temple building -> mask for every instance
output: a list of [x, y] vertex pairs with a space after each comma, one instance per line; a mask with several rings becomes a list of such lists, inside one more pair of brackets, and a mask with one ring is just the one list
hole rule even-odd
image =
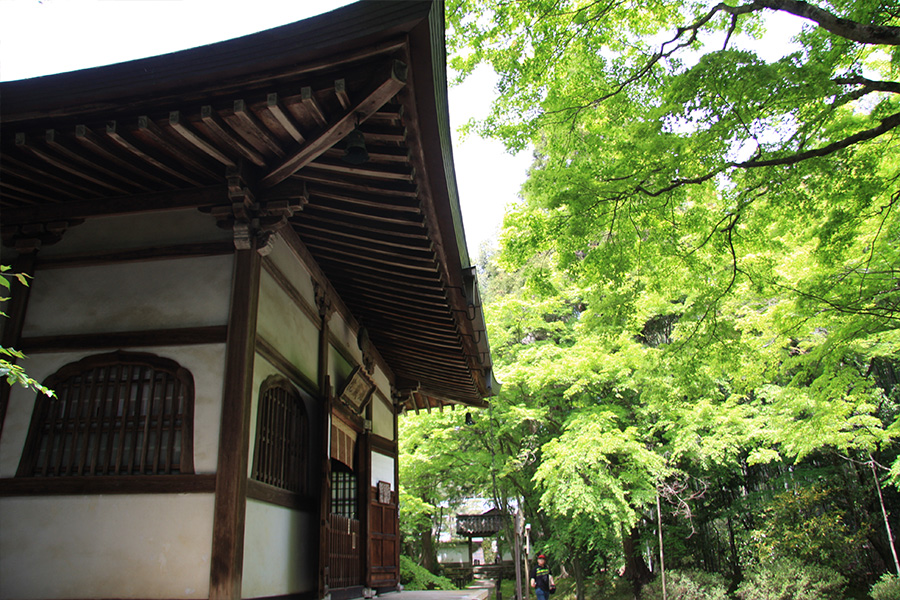
[[304, 21], [204, 47], [114, 65], [0, 84], [0, 215], [3, 264], [33, 277], [29, 288], [13, 284], [2, 322], [2, 345], [25, 351], [27, 373], [55, 390], [55, 398], [3, 383], [0, 398], [0, 591], [1, 599], [354, 598], [395, 590], [399, 581], [397, 418], [402, 411], [484, 406], [496, 389], [474, 267], [466, 249], [453, 166], [447, 105], [443, 4], [433, 0], [383, 0], [360, 2]]

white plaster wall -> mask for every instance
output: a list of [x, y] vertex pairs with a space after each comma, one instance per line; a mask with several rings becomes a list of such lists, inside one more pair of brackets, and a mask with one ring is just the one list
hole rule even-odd
[[69, 228], [60, 242], [40, 249], [40, 257], [47, 257], [96, 251], [107, 251], [112, 248], [119, 249], [140, 248], [165, 245], [214, 241], [230, 241], [233, 237], [232, 232], [217, 227], [214, 218], [194, 208], [176, 210], [90, 218], [83, 223]]
[[349, 363], [345, 357], [333, 345], [329, 345], [328, 374], [333, 393], [338, 394], [346, 383], [355, 366], [354, 364]]
[[[194, 447], [194, 464], [196, 473], [212, 473], [216, 471], [223, 390], [225, 344], [140, 348], [128, 348], [134, 351], [151, 353], [174, 360], [193, 374], [195, 388]], [[33, 411], [36, 394], [16, 385], [11, 391], [9, 404], [0, 442], [0, 477], [13, 477], [16, 473]], [[98, 352], [35, 354], [31, 356], [22, 364], [32, 377], [39, 381], [43, 381], [63, 366]]]
[[317, 547], [313, 547], [315, 543], [314, 528], [317, 522], [314, 515], [249, 499], [247, 505], [242, 586], [242, 597], [247, 598], [267, 597], [312, 591], [317, 585], [315, 570]]
[[309, 303], [311, 307], [315, 307], [315, 292], [310, 273], [299, 258], [279, 236], [271, 252], [268, 257], [300, 293], [303, 298]]
[[391, 408], [380, 396], [376, 394], [373, 399], [372, 406], [373, 433], [393, 441], [394, 437], [394, 419], [395, 417]]
[[125, 495], [0, 498], [0, 596], [3, 600], [109, 598], [208, 598], [214, 494], [183, 494], [179, 495]]
[[264, 271], [261, 276], [257, 331], [262, 337], [276, 348], [287, 360], [301, 371], [312, 381], [317, 381], [319, 330], [306, 314], [298, 307], [269, 274]]
[[372, 456], [371, 486], [376, 486], [379, 481], [385, 481], [391, 483], [391, 489], [396, 491], [396, 484], [394, 476], [394, 469], [395, 459], [389, 456], [373, 451]]
[[233, 257], [229, 255], [77, 267], [62, 269], [39, 270], [34, 279], [23, 333], [23, 337], [65, 334], [150, 330], [164, 328], [224, 325], [228, 320]]
[[345, 350], [349, 352], [353, 359], [359, 364], [362, 360], [362, 354], [358, 347], [357, 332], [351, 328], [346, 319], [341, 314], [336, 312], [329, 321], [329, 328], [332, 335], [338, 340]]

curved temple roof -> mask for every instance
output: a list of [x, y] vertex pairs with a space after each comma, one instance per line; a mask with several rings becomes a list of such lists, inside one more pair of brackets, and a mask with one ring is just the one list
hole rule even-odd
[[[67, 225], [92, 216], [192, 206], [210, 212], [228, 227], [246, 209], [280, 232], [291, 227], [369, 337], [412, 409], [459, 403], [478, 406], [496, 390], [474, 269], [466, 252], [454, 174], [447, 109], [443, 6], [438, 0], [383, 0], [361, 2], [307, 20], [212, 45], [104, 67], [0, 84], [3, 101], [0, 114], [0, 199], [4, 245], [25, 247], [37, 236], [49, 240]], [[356, 127], [364, 134], [369, 160], [356, 166], [343, 162], [345, 136]]]

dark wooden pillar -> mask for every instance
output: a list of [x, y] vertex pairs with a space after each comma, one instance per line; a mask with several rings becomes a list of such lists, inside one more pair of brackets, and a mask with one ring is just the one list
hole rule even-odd
[[326, 291], [325, 286], [313, 280], [320, 320], [318, 382], [322, 404], [322, 412], [320, 424], [322, 429], [322, 438], [320, 460], [319, 526], [317, 530], [318, 552], [318, 598], [324, 598], [329, 591], [330, 583], [329, 563], [330, 547], [330, 524], [329, 519], [331, 500], [331, 472], [330, 453], [332, 402], [331, 382], [328, 376], [329, 354], [329, 322], [334, 310], [333, 304]]
[[370, 525], [370, 516], [374, 499], [372, 491], [372, 468], [371, 437], [368, 429], [358, 434], [356, 447], [357, 455], [356, 460], [359, 467], [358, 478], [358, 496], [357, 501], [359, 506], [360, 532], [359, 549], [361, 558], [360, 563], [360, 571], [362, 575], [362, 582], [366, 587], [373, 588], [374, 584], [372, 577], [372, 553], [373, 537]]
[[210, 579], [210, 600], [233, 600], [241, 598], [244, 532], [246, 512], [247, 480], [253, 366], [255, 351], [261, 258], [253, 243], [252, 248], [237, 250], [235, 256], [232, 295], [227, 337], [222, 419], [220, 433]]

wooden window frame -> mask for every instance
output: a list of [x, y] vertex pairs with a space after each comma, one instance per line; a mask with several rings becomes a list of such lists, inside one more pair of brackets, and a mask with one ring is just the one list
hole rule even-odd
[[310, 466], [309, 445], [310, 438], [309, 419], [303, 397], [290, 380], [282, 376], [274, 375], [267, 378], [260, 387], [258, 399], [257, 420], [251, 480], [299, 497], [305, 497], [309, 492], [309, 470]]
[[[359, 475], [342, 463], [332, 460], [332, 471], [330, 513], [354, 520], [360, 520], [359, 493]], [[336, 467], [337, 463], [341, 466]]]
[[193, 475], [194, 382], [191, 373], [172, 360], [148, 353], [118, 351], [88, 357], [63, 366], [43, 383], [56, 391], [56, 399], [38, 393], [31, 423], [16, 477], [46, 480], [72, 477], [95, 480], [101, 478]]

